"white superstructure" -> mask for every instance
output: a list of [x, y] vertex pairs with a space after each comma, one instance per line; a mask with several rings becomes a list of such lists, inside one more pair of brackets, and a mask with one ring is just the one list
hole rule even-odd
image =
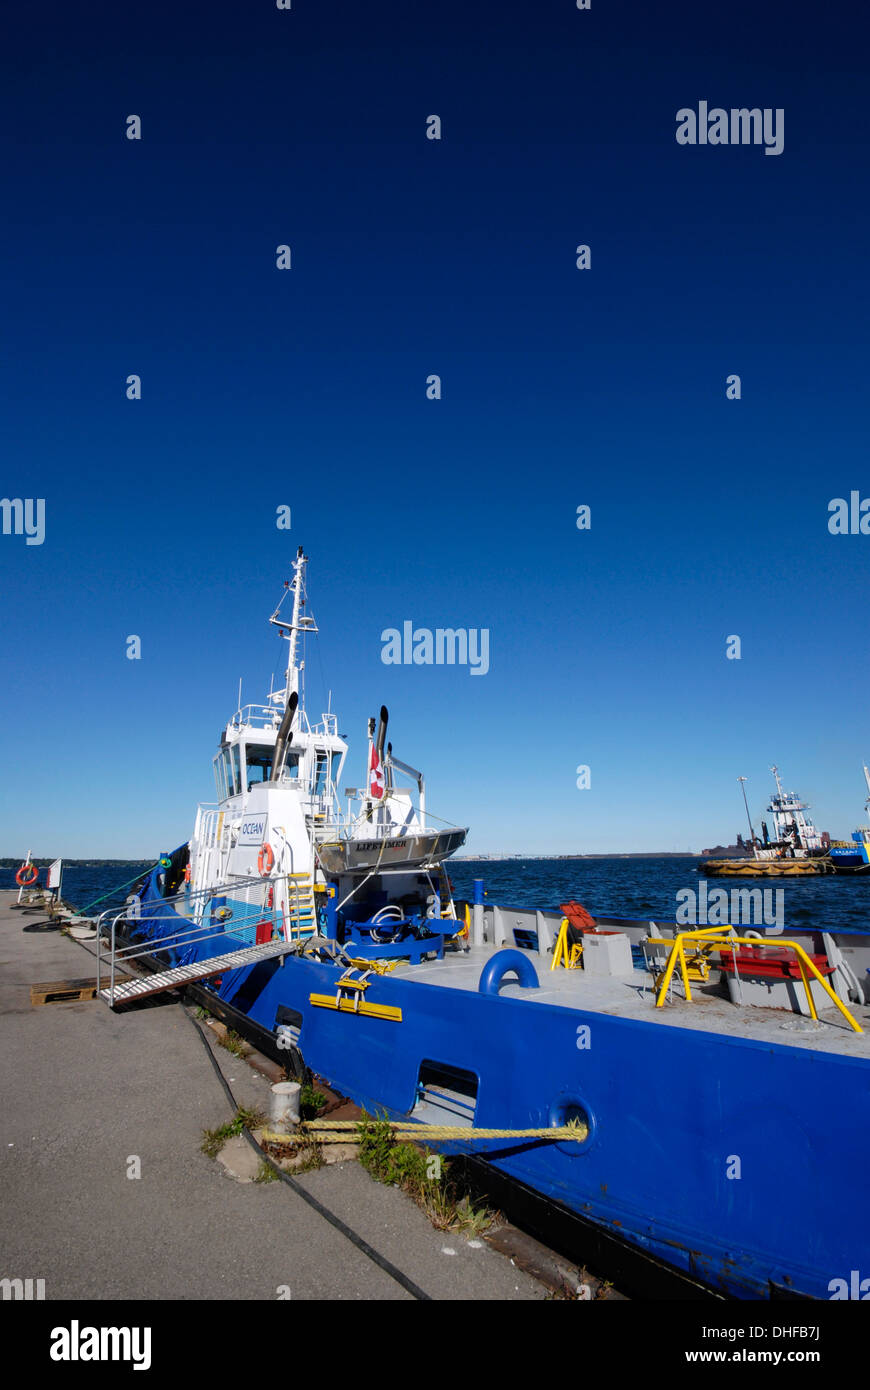
[[[384, 751], [388, 712], [383, 708], [375, 736], [375, 720], [370, 720], [366, 774], [362, 788], [345, 790], [346, 805], [343, 811], [339, 791], [348, 748], [331, 709], [312, 724], [305, 709], [301, 675], [304, 668], [303, 644], [306, 636], [318, 632], [313, 618], [306, 610], [305, 579], [307, 560], [300, 547], [293, 563], [294, 577], [284, 588], [292, 597], [292, 614], [283, 617], [280, 604], [269, 620], [289, 643], [284, 689], [271, 693], [266, 704], [240, 706], [223, 731], [214, 764], [217, 802], [198, 807], [186, 876], [187, 914], [196, 918], [215, 911], [211, 888], [220, 884], [226, 898], [225, 915], [248, 919], [260, 908], [284, 936], [313, 933], [316, 926], [316, 901], [330, 872], [365, 870], [369, 861], [376, 866], [423, 863], [450, 853], [463, 842], [466, 832], [452, 827], [438, 829], [427, 823], [423, 775], [392, 756], [391, 745]], [[396, 785], [403, 773], [415, 786]]]
[[784, 850], [798, 858], [806, 857], [810, 853], [820, 851], [824, 844], [822, 836], [805, 812], [810, 808], [796, 794], [783, 791], [777, 766], [772, 764], [771, 770], [774, 775], [777, 791], [771, 798], [767, 810], [773, 817], [774, 832], [771, 845], [756, 849], [756, 858], [770, 857]]

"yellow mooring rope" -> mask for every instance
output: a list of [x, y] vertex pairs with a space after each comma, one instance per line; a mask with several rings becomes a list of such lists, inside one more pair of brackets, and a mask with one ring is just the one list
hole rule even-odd
[[[392, 1137], [405, 1141], [443, 1140], [474, 1141], [481, 1139], [544, 1139], [552, 1141], [572, 1140], [582, 1143], [588, 1136], [588, 1126], [575, 1119], [564, 1126], [526, 1129], [503, 1129], [426, 1125], [410, 1122], [388, 1121]], [[352, 1120], [340, 1121], [303, 1121], [297, 1130], [289, 1133], [262, 1130], [262, 1137], [268, 1141], [289, 1143], [299, 1136], [313, 1139], [320, 1143], [355, 1142], [354, 1131], [359, 1132], [361, 1122]]]

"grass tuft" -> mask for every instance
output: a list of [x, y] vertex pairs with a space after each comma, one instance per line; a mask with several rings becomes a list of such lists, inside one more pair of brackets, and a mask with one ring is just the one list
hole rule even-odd
[[265, 1114], [259, 1110], [240, 1107], [233, 1118], [222, 1125], [210, 1130], [204, 1130], [201, 1151], [210, 1157], [214, 1158], [228, 1139], [240, 1135], [243, 1129], [253, 1130], [262, 1127], [266, 1120]]
[[362, 1120], [358, 1125], [359, 1161], [376, 1181], [399, 1186], [417, 1203], [437, 1229], [465, 1235], [469, 1237], [480, 1235], [492, 1226], [497, 1219], [497, 1214], [486, 1208], [475, 1208], [466, 1196], [460, 1195], [456, 1183], [450, 1178], [448, 1162], [440, 1156], [407, 1141], [395, 1142], [389, 1122], [383, 1117], [371, 1117], [364, 1110]]
[[232, 1030], [228, 1030], [225, 1036], [218, 1036], [217, 1041], [218, 1045], [224, 1048], [240, 1059], [244, 1059], [249, 1051], [249, 1047], [239, 1035]]
[[300, 1093], [300, 1111], [302, 1120], [313, 1120], [319, 1117], [327, 1105], [327, 1097], [321, 1092], [315, 1089], [311, 1083], [305, 1083], [302, 1087]]

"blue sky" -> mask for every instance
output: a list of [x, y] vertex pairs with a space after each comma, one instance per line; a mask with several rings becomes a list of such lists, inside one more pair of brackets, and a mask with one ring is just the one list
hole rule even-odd
[[[212, 796], [211, 757], [243, 676], [246, 699], [261, 698], [281, 651], [267, 622], [298, 544], [307, 549], [320, 652], [309, 652], [309, 710], [328, 686], [352, 746], [347, 782], [361, 778], [366, 716], [387, 703], [396, 754], [427, 771], [431, 810], [472, 828], [471, 850], [555, 853], [702, 848], [744, 827], [737, 775], [744, 774], [757, 827], [775, 763], [835, 836], [862, 820], [868, 656], [864, 609], [870, 537], [828, 534], [828, 500], [867, 494], [866, 72], [853, 6], [634, 4], [403, 4], [200, 4], [46, 6], [11, 18], [0, 87], [5, 142], [2, 321], [3, 496], [46, 499], [45, 543], [0, 535], [5, 705], [0, 853], [150, 856], [188, 837], [196, 801]], [[489, 628], [491, 670], [383, 665], [380, 632], [409, 620], [419, 627]], [[699, 104], [784, 109], [785, 148], [677, 146], [676, 111]], [[293, 270], [276, 270], [275, 247], [292, 246]], [[129, 113], [143, 118], [142, 141], [124, 138]], [[728, 374], [740, 373], [742, 400], [725, 400]], [[142, 376], [142, 400], [125, 399], [128, 374]], [[426, 116], [441, 115], [442, 140], [426, 140]], [[592, 269], [575, 269], [577, 244], [591, 245]], [[577, 505], [592, 506], [592, 530], [576, 530]], [[725, 660], [728, 635], [742, 637], [742, 660]], [[429, 374], [442, 376], [442, 400], [425, 399]], [[142, 637], [142, 660], [125, 659], [130, 633]], [[275, 528], [280, 504], [292, 507], [292, 529]], [[591, 767], [591, 788], [576, 789], [577, 765]]]

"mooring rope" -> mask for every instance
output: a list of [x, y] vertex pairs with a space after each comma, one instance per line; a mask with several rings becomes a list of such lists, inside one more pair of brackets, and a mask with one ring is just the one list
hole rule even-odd
[[[464, 1142], [486, 1139], [544, 1139], [552, 1141], [572, 1140], [582, 1143], [588, 1136], [588, 1127], [578, 1120], [562, 1126], [522, 1129], [480, 1128], [464, 1126], [448, 1126], [426, 1125], [409, 1122], [376, 1121], [377, 1124], [388, 1123], [392, 1137], [404, 1140], [456, 1140]], [[353, 1131], [360, 1132], [361, 1122], [353, 1120], [331, 1121], [302, 1121], [297, 1130], [285, 1133], [267, 1130], [262, 1131], [262, 1137], [269, 1142], [291, 1143], [300, 1137], [315, 1139], [319, 1143], [353, 1142]]]

